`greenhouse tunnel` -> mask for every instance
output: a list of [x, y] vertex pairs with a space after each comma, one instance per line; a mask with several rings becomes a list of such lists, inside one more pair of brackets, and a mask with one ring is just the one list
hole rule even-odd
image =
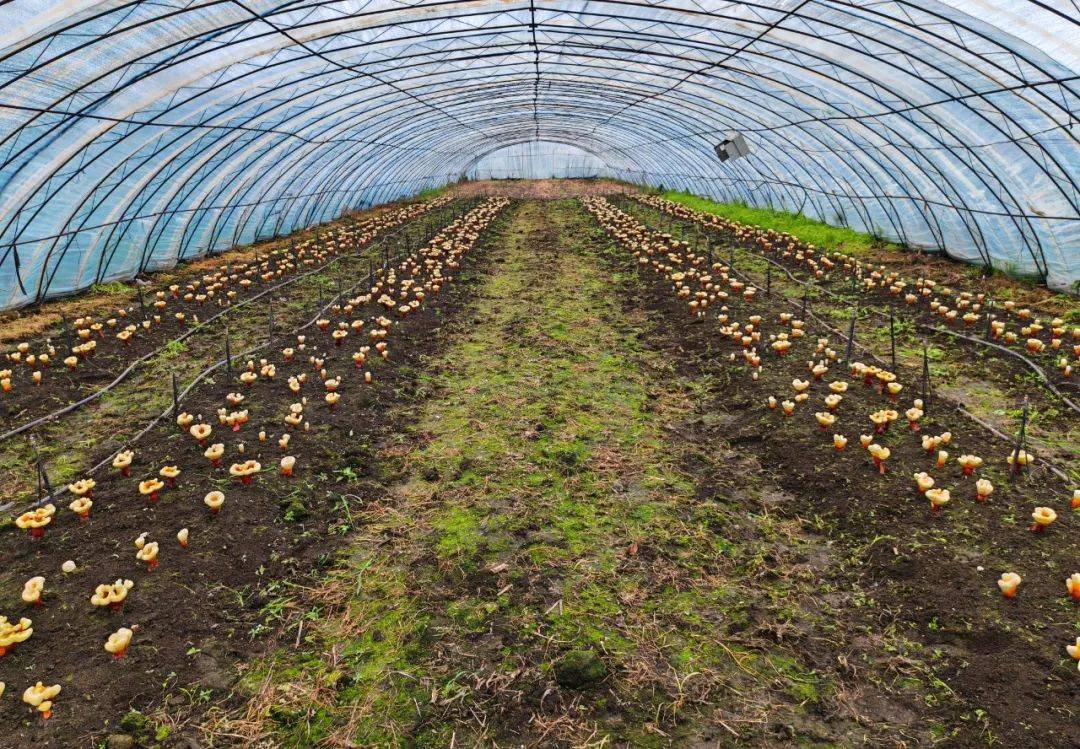
[[[21, 306], [335, 218], [344, 212], [412, 195], [469, 176], [603, 176], [803, 214], [980, 265], [1038, 277], [1054, 289], [1075, 289], [1080, 276], [1077, 131], [1079, 50], [1077, 4], [1003, 0], [765, 0], [761, 2], [676, 2], [531, 0], [494, 2], [186, 1], [15, 0], [5, 3], [0, 37], [0, 309]], [[749, 156], [721, 163], [713, 146], [736, 133], [746, 138]]]

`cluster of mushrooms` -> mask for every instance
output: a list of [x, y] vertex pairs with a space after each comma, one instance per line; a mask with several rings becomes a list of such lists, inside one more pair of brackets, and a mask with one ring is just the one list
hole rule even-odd
[[[176, 415], [175, 423], [182, 436], [181, 449], [190, 453], [180, 460], [148, 465], [132, 448], [120, 451], [112, 458], [113, 475], [108, 486], [118, 503], [142, 502], [151, 509], [167, 498], [175, 498], [165, 510], [170, 516], [184, 513], [184, 498], [200, 494], [211, 519], [224, 510], [226, 491], [206, 486], [206, 481], [231, 480], [238, 487], [252, 486], [272, 450], [281, 454], [274, 457], [282, 481], [295, 476], [299, 459], [289, 452], [298, 436], [313, 433], [335, 408], [350, 383], [362, 387], [374, 382], [370, 363], [389, 359], [391, 331], [453, 280], [465, 254], [473, 247], [481, 232], [510, 201], [502, 197], [488, 200], [443, 228], [424, 246], [394, 265], [380, 270], [364, 293], [330, 307], [313, 334], [302, 334], [280, 351], [280, 361], [249, 360], [234, 374], [237, 389], [225, 395], [225, 405], [213, 411], [213, 420], [186, 411]], [[118, 616], [135, 587], [135, 576], [98, 584], [87, 598], [91, 606]], [[89, 476], [66, 485], [73, 498], [68, 506], [76, 523], [91, 522], [98, 482]], [[143, 532], [134, 541], [133, 562], [149, 574], [169, 555], [162, 542]], [[60, 522], [55, 504], [48, 504], [20, 514], [14, 523], [38, 540], [54, 522]], [[0, 658], [34, 634], [31, 618], [11, 621], [0, 615]], [[101, 646], [114, 659], [124, 658], [140, 629], [137, 624], [117, 627]], [[61, 687], [36, 684], [25, 692], [23, 700], [48, 718]], [[26, 581], [21, 598], [26, 606], [47, 606], [47, 577], [39, 574]], [[195, 540], [187, 526], [177, 529], [174, 539], [181, 552]], [[276, 398], [288, 404], [284, 415], [260, 404]], [[68, 575], [81, 569], [72, 559], [62, 564], [62, 572]], [[355, 340], [358, 344], [350, 355], [341, 352], [341, 342]], [[331, 374], [333, 364], [350, 362], [352, 366]], [[132, 478], [134, 468], [145, 472], [142, 478]], [[259, 423], [257, 434], [251, 434], [253, 420]]]
[[654, 195], [634, 194], [634, 199], [666, 214], [728, 234], [743, 247], [770, 257], [791, 269], [804, 271], [818, 282], [839, 281], [844, 284], [850, 278], [865, 291], [884, 290], [898, 305], [924, 312], [934, 321], [974, 335], [988, 334], [997, 344], [1021, 348], [1029, 355], [1052, 357], [1048, 362], [1065, 381], [1069, 380], [1080, 363], [1080, 326], [1070, 326], [1059, 316], [1048, 320], [1038, 317], [1033, 310], [1013, 300], [1004, 300], [995, 305], [986, 294], [956, 290], [927, 278], [910, 279], [881, 265], [877, 266], [840, 253], [822, 250], [789, 234], [745, 225], [692, 209]]
[[[987, 502], [995, 488], [989, 479], [978, 474], [987, 460], [971, 451], [952, 458], [947, 448], [956, 446], [951, 432], [929, 435], [923, 432], [924, 403], [915, 397], [906, 408], [898, 403], [905, 389], [897, 374], [880, 367], [853, 361], [843, 368], [828, 338], [809, 337], [806, 324], [793, 313], [781, 312], [773, 316], [744, 309], [740, 320], [738, 309], [755, 299], [756, 289], [737, 277], [730, 267], [695, 252], [689, 243], [652, 230], [599, 196], [581, 200], [608, 235], [633, 256], [638, 267], [659, 277], [686, 306], [686, 314], [701, 319], [714, 310], [718, 334], [735, 345], [728, 359], [744, 363], [752, 380], [758, 380], [767, 360], [776, 367], [801, 367], [799, 359], [791, 355], [801, 348], [806, 351], [805, 370], [792, 378], [790, 392], [769, 396], [765, 405], [784, 419], [794, 418], [800, 409], [811, 415], [837, 453], [845, 451], [850, 437], [834, 430], [846, 410], [855, 386], [869, 395], [858, 398], [878, 402], [864, 417], [869, 428], [858, 440], [877, 472], [884, 473], [892, 452], [881, 440], [899, 422], [905, 439], [915, 441], [927, 455], [928, 466], [913, 474], [914, 490], [927, 500], [934, 515], [949, 503], [957, 491], [956, 482], [970, 482], [969, 494], [976, 502]], [[1011, 472], [1025, 471], [1035, 460], [1029, 451], [1021, 450], [1000, 454], [1001, 465]], [[1058, 519], [1054, 508], [1040, 505], [1032, 511], [1030, 531], [1043, 534]], [[1006, 597], [1014, 596], [1021, 579], [1016, 572], [1004, 574], [998, 584]], [[1065, 594], [1073, 600], [1080, 601], [1080, 573], [1073, 573], [1066, 581]], [[954, 482], [950, 488], [937, 485], [954, 464], [961, 474], [943, 480]], [[1070, 508], [1080, 508], [1080, 490], [1073, 491]], [[1080, 652], [1069, 648], [1069, 654], [1080, 659]], [[835, 376], [836, 369], [846, 369], [843, 376]]]
[[[430, 200], [407, 204], [333, 229], [294, 245], [258, 254], [250, 261], [230, 264], [182, 284], [173, 284], [152, 293], [144, 309], [137, 304], [116, 309], [113, 315], [101, 320], [89, 315], [75, 319], [72, 326], [73, 345], [61, 362], [71, 372], [106, 348], [127, 359], [122, 350], [140, 336], [149, 336], [171, 319], [181, 328], [198, 324], [201, 315], [229, 307], [260, 287], [277, 283], [291, 274], [325, 264], [338, 255], [367, 247], [378, 235], [449, 203], [449, 195]], [[0, 394], [13, 391], [22, 378], [27, 381], [19, 387], [49, 385], [46, 375], [59, 358], [56, 341], [48, 338], [34, 346], [25, 340], [1, 355], [7, 364], [0, 372]], [[55, 381], [51, 386], [59, 391], [63, 384]]]

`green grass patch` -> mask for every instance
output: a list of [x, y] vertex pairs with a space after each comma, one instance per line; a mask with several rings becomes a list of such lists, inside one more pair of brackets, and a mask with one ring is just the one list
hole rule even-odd
[[872, 248], [902, 249], [897, 245], [886, 242], [880, 238], [845, 227], [834, 226], [799, 214], [764, 208], [758, 208], [736, 203], [719, 203], [687, 193], [672, 191], [667, 191], [660, 194], [663, 198], [683, 204], [692, 209], [720, 216], [726, 219], [771, 230], [787, 233], [818, 247], [832, 249], [856, 256], [865, 254]]

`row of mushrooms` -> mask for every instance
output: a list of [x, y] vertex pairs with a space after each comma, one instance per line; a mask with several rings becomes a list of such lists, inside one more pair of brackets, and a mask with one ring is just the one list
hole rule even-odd
[[[272, 444], [283, 454], [296, 444], [296, 436], [317, 432], [312, 423], [317, 418], [312, 397], [305, 393], [317, 381], [328, 413], [332, 413], [350, 382], [359, 387], [372, 384], [371, 359], [389, 360], [391, 331], [450, 282], [481, 233], [510, 201], [495, 197], [446, 225], [424, 246], [393, 266], [380, 270], [364, 293], [328, 308], [326, 324], [316, 323], [316, 334], [301, 334], [280, 350], [280, 361], [248, 361], [235, 376], [239, 389], [225, 395], [225, 406], [216, 410], [216, 421], [185, 411], [175, 417], [176, 428], [187, 437], [182, 448], [193, 453], [188, 460], [166, 462], [119, 493], [143, 497], [145, 507], [155, 508], [166, 492], [186, 493], [191, 484], [180, 485], [195, 460], [194, 484], [204, 482], [207, 470], [198, 470], [199, 463], [209, 468], [208, 477], [223, 469], [228, 455], [234, 455], [226, 473], [240, 487], [253, 486]], [[135, 587], [134, 579], [124, 578], [97, 585], [88, 599], [92, 608], [119, 613]], [[79, 523], [90, 522], [99, 481], [87, 476], [66, 486], [73, 498], [67, 507]], [[39, 540], [57, 519], [57, 507], [51, 503], [26, 511], [15, 518], [15, 525]], [[33, 636], [32, 619], [9, 620], [0, 615], [0, 658]], [[135, 539], [135, 561], [149, 573], [156, 569], [166, 550], [145, 532]], [[140, 628], [135, 624], [114, 630], [102, 645], [114, 659], [123, 659]], [[24, 700], [48, 719], [60, 687], [38, 684], [25, 692]], [[133, 448], [118, 451], [111, 462], [114, 475], [109, 486], [132, 479], [133, 469], [143, 462]], [[46, 577], [37, 574], [25, 583], [22, 601], [32, 607], [46, 606]], [[211, 488], [202, 499], [212, 518], [221, 512], [226, 502], [226, 491]], [[339, 342], [347, 336], [333, 335], [339, 330], [364, 339], [365, 343], [349, 356], [341, 355]], [[275, 460], [282, 478], [292, 478], [299, 464], [295, 454], [285, 454]], [[269, 420], [260, 425], [253, 450], [249, 450], [243, 436], [256, 415]], [[281, 435], [271, 434], [275, 402], [286, 402]], [[187, 549], [193, 538], [187, 526], [175, 533], [179, 549]], [[353, 362], [353, 370], [332, 374], [328, 369], [338, 360]], [[65, 575], [80, 568], [71, 559], [61, 566]], [[172, 504], [162, 512], [173, 514], [177, 506]], [[257, 382], [270, 388], [255, 393]]]
[[[812, 416], [820, 432], [826, 434], [835, 453], [844, 453], [850, 437], [834, 431], [841, 418], [857, 417], [846, 401], [878, 401], [864, 417], [870, 429], [858, 439], [875, 469], [883, 475], [894, 451], [883, 442], [894, 422], [907, 423], [902, 437], [893, 437], [890, 444], [911, 439], [929, 459], [930, 467], [914, 472], [915, 490], [926, 499], [935, 515], [953, 499], [954, 490], [940, 486], [932, 472], [946, 472], [951, 465], [959, 466], [959, 479], [972, 482], [971, 494], [977, 502], [987, 502], [995, 488], [990, 479], [979, 475], [987, 460], [973, 452], [963, 452], [953, 459], [946, 447], [956, 447], [952, 433], [928, 434], [923, 432], [924, 402], [916, 397], [906, 409], [896, 403], [905, 390], [899, 374], [857, 361], [849, 362], [843, 377], [831, 377], [829, 372], [840, 367], [840, 358], [827, 337], [811, 338], [807, 324], [792, 313], [755, 312], [757, 290], [736, 276], [735, 271], [721, 262], [710, 262], [686, 242], [652, 230], [602, 197], [583, 198], [583, 203], [609, 236], [632, 255], [637, 266], [656, 275], [685, 306], [686, 314], [700, 319], [714, 309], [718, 335], [734, 344], [728, 359], [743, 362], [752, 381], [758, 381], [768, 360], [770, 367], [789, 368], [800, 365], [790, 354], [806, 346], [805, 375], [792, 378], [790, 393], [768, 396], [766, 408], [782, 415], [782, 420], [793, 419], [801, 409]], [[1023, 472], [1036, 460], [1028, 450], [1003, 452], [999, 461], [1008, 472]], [[1030, 531], [1043, 534], [1058, 518], [1056, 509], [1041, 505], [1033, 510]], [[1066, 580], [1065, 593], [1071, 600], [1080, 601], [1080, 573], [1072, 573]], [[999, 585], [1008, 598], [1015, 594], [1020, 578], [1016, 572], [1007, 572]], [[1080, 509], [1080, 490], [1074, 490], [1069, 505], [1072, 510]], [[853, 385], [867, 394], [852, 400]], [[1068, 653], [1080, 660], [1080, 653], [1069, 647]], [[810, 403], [819, 397], [817, 410]]]

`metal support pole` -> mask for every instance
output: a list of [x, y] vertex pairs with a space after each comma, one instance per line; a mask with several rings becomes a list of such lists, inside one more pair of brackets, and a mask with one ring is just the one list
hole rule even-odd
[[1023, 449], [1026, 437], [1026, 427], [1029, 415], [1029, 399], [1025, 395], [1021, 417], [1021, 422], [1019, 430], [1012, 455], [1012, 464], [1010, 472], [1010, 481], [1014, 481], [1016, 476], [1021, 472], [1022, 468], [1019, 462], [1019, 454]]
[[36, 440], [31, 436], [29, 439], [29, 443], [33, 452], [38, 478], [38, 489], [39, 495], [44, 488], [44, 496], [51, 496], [53, 492], [51, 484], [41, 456], [37, 448]]
[[62, 331], [69, 353], [74, 346], [71, 329], [65, 315], [61, 314]]
[[177, 378], [174, 371], [171, 375], [172, 403], [173, 401], [172, 411], [172, 415], [174, 419], [179, 415], [179, 394]]
[[39, 454], [36, 459], [37, 468], [41, 483], [44, 487], [46, 496], [51, 496], [53, 492], [52, 486], [47, 474], [45, 466]]

